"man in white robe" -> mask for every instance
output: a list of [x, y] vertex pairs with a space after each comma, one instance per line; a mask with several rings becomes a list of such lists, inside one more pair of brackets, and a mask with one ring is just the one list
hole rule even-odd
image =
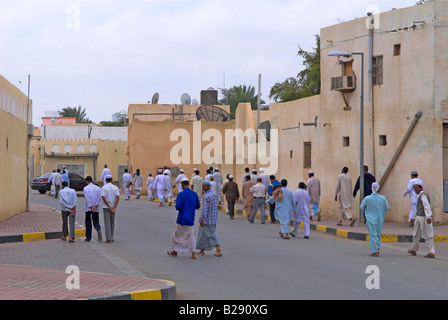
[[419, 183], [422, 187], [424, 191], [423, 181], [422, 180], [418, 178], [418, 172], [416, 171], [411, 171], [411, 179], [408, 184], [407, 188], [403, 194], [403, 197], [406, 197], [409, 193], [410, 201], [410, 211], [408, 219], [409, 223], [412, 228], [414, 224], [414, 219], [413, 219], [416, 213], [417, 208], [416, 208], [418, 196], [414, 190], [414, 184]]
[[214, 180], [214, 175], [210, 176], [210, 191], [212, 191], [216, 196], [217, 194], [217, 185], [215, 181]]
[[164, 175], [163, 175], [161, 170], [159, 168], [157, 176], [155, 177], [154, 182], [153, 189], [156, 190], [158, 199], [159, 199], [159, 207], [163, 207], [164, 205], [164, 194], [166, 187], [166, 180]]
[[171, 177], [170, 177], [168, 172], [166, 172], [170, 170], [165, 170], [163, 176], [165, 180], [165, 190], [163, 196], [168, 199], [169, 206], [173, 205], [172, 204], [172, 200], [173, 194], [171, 182]]
[[132, 189], [132, 177], [130, 173], [129, 175], [128, 169], [124, 169], [123, 180], [123, 185], [125, 193], [125, 200], [129, 200], [130, 198], [130, 192]]
[[177, 184], [178, 193], [182, 192], [183, 189], [181, 181], [185, 178], [187, 178], [185, 174], [183, 168], [182, 170], [181, 168], [180, 173], [176, 178], [173, 184], [173, 188], [177, 187], [176, 186]]
[[149, 175], [147, 179], [146, 187], [147, 187], [148, 196], [149, 200], [153, 200], [154, 199], [153, 192], [154, 178], [152, 177], [152, 173], [149, 173]]
[[200, 200], [201, 199], [203, 194], [202, 191], [202, 186], [203, 180], [201, 176], [200, 175], [200, 171], [198, 170], [195, 171], [195, 176], [192, 178], [191, 183], [191, 189], [196, 192]]
[[265, 185], [266, 189], [266, 193], [267, 193], [270, 183], [270, 179], [268, 175], [264, 173], [264, 169], [262, 168], [259, 169], [260, 175], [258, 177], [262, 179], [262, 184]]
[[106, 185], [106, 178], [104, 178], [108, 175], [111, 175], [111, 173], [110, 169], [109, 169], [107, 164], [104, 164], [104, 168], [101, 175], [100, 180], [103, 181], [103, 185]]
[[133, 182], [134, 186], [134, 190], [136, 195], [136, 199], [139, 199], [140, 197], [140, 192], [143, 188], [143, 178], [140, 172], [140, 169], [137, 169], [136, 174], [135, 172]]
[[214, 175], [213, 173], [214, 180], [216, 183], [216, 191], [218, 198], [218, 205], [221, 205], [222, 200], [221, 187], [223, 182], [223, 178], [221, 172], [220, 174], [219, 169], [217, 166], [215, 169]]

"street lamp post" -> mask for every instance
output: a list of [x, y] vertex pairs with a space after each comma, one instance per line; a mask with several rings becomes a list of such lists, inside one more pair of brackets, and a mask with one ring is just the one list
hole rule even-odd
[[359, 158], [360, 164], [359, 173], [360, 189], [359, 212], [359, 223], [361, 223], [362, 219], [361, 203], [364, 197], [364, 136], [364, 52], [351, 52], [337, 51], [333, 51], [328, 54], [328, 56], [338, 56], [336, 57], [344, 56], [349, 57], [353, 55], [361, 55], [361, 83], [360, 106], [360, 154]]

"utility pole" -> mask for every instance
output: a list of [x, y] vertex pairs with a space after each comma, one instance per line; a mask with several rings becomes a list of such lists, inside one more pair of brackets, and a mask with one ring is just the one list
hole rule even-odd
[[26, 124], [27, 128], [27, 132], [26, 153], [26, 161], [27, 173], [26, 194], [26, 211], [29, 212], [30, 210], [30, 167], [29, 162], [30, 154], [29, 156], [30, 148], [30, 140], [32, 136], [32, 135], [30, 131], [30, 123], [29, 125], [30, 119], [30, 75], [28, 75], [28, 83], [27, 104], [27, 118], [26, 116], [27, 121]]

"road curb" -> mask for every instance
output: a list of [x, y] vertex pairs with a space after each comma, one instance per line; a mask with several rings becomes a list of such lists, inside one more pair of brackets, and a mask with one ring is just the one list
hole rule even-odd
[[[351, 240], [364, 241], [369, 241], [369, 237], [368, 233], [358, 232], [354, 232], [343, 229], [339, 229], [315, 224], [310, 224], [310, 229], [314, 231], [322, 232], [327, 234], [344, 238]], [[413, 235], [387, 234], [381, 234], [381, 242], [413, 242]], [[444, 235], [435, 235], [434, 238], [434, 243], [448, 243], [448, 236]], [[420, 242], [425, 242], [425, 240], [421, 237]], [[303, 227], [303, 223], [301, 223], [300, 227]]]
[[[21, 242], [28, 242], [46, 240], [51, 240], [58, 239], [62, 237], [62, 231], [49, 231], [45, 232], [38, 232], [30, 233], [16, 234], [0, 236], [0, 244], [8, 243]], [[76, 222], [76, 226], [80, 228], [75, 230], [75, 237], [86, 237], [86, 232], [85, 227]], [[48, 207], [48, 208], [61, 214], [62, 213], [54, 208]]]
[[82, 300], [142, 300], [151, 301], [170, 300], [175, 300], [177, 296], [176, 293], [176, 287], [174, 282], [166, 280], [159, 280], [167, 283], [167, 285], [159, 289], [155, 289], [139, 291], [131, 292], [125, 292], [97, 297], [93, 297], [85, 299], [79, 299]]

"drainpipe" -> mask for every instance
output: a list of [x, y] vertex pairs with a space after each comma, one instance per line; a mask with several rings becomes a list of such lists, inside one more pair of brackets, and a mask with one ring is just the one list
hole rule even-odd
[[370, 121], [371, 143], [372, 148], [371, 149], [371, 160], [372, 166], [371, 170], [373, 175], [375, 176], [376, 159], [375, 154], [375, 133], [374, 129], [375, 113], [374, 103], [373, 84], [373, 48], [374, 26], [374, 17], [369, 11], [368, 16], [370, 17], [369, 36], [368, 64], [369, 86], [369, 100], [371, 103], [371, 117]]

